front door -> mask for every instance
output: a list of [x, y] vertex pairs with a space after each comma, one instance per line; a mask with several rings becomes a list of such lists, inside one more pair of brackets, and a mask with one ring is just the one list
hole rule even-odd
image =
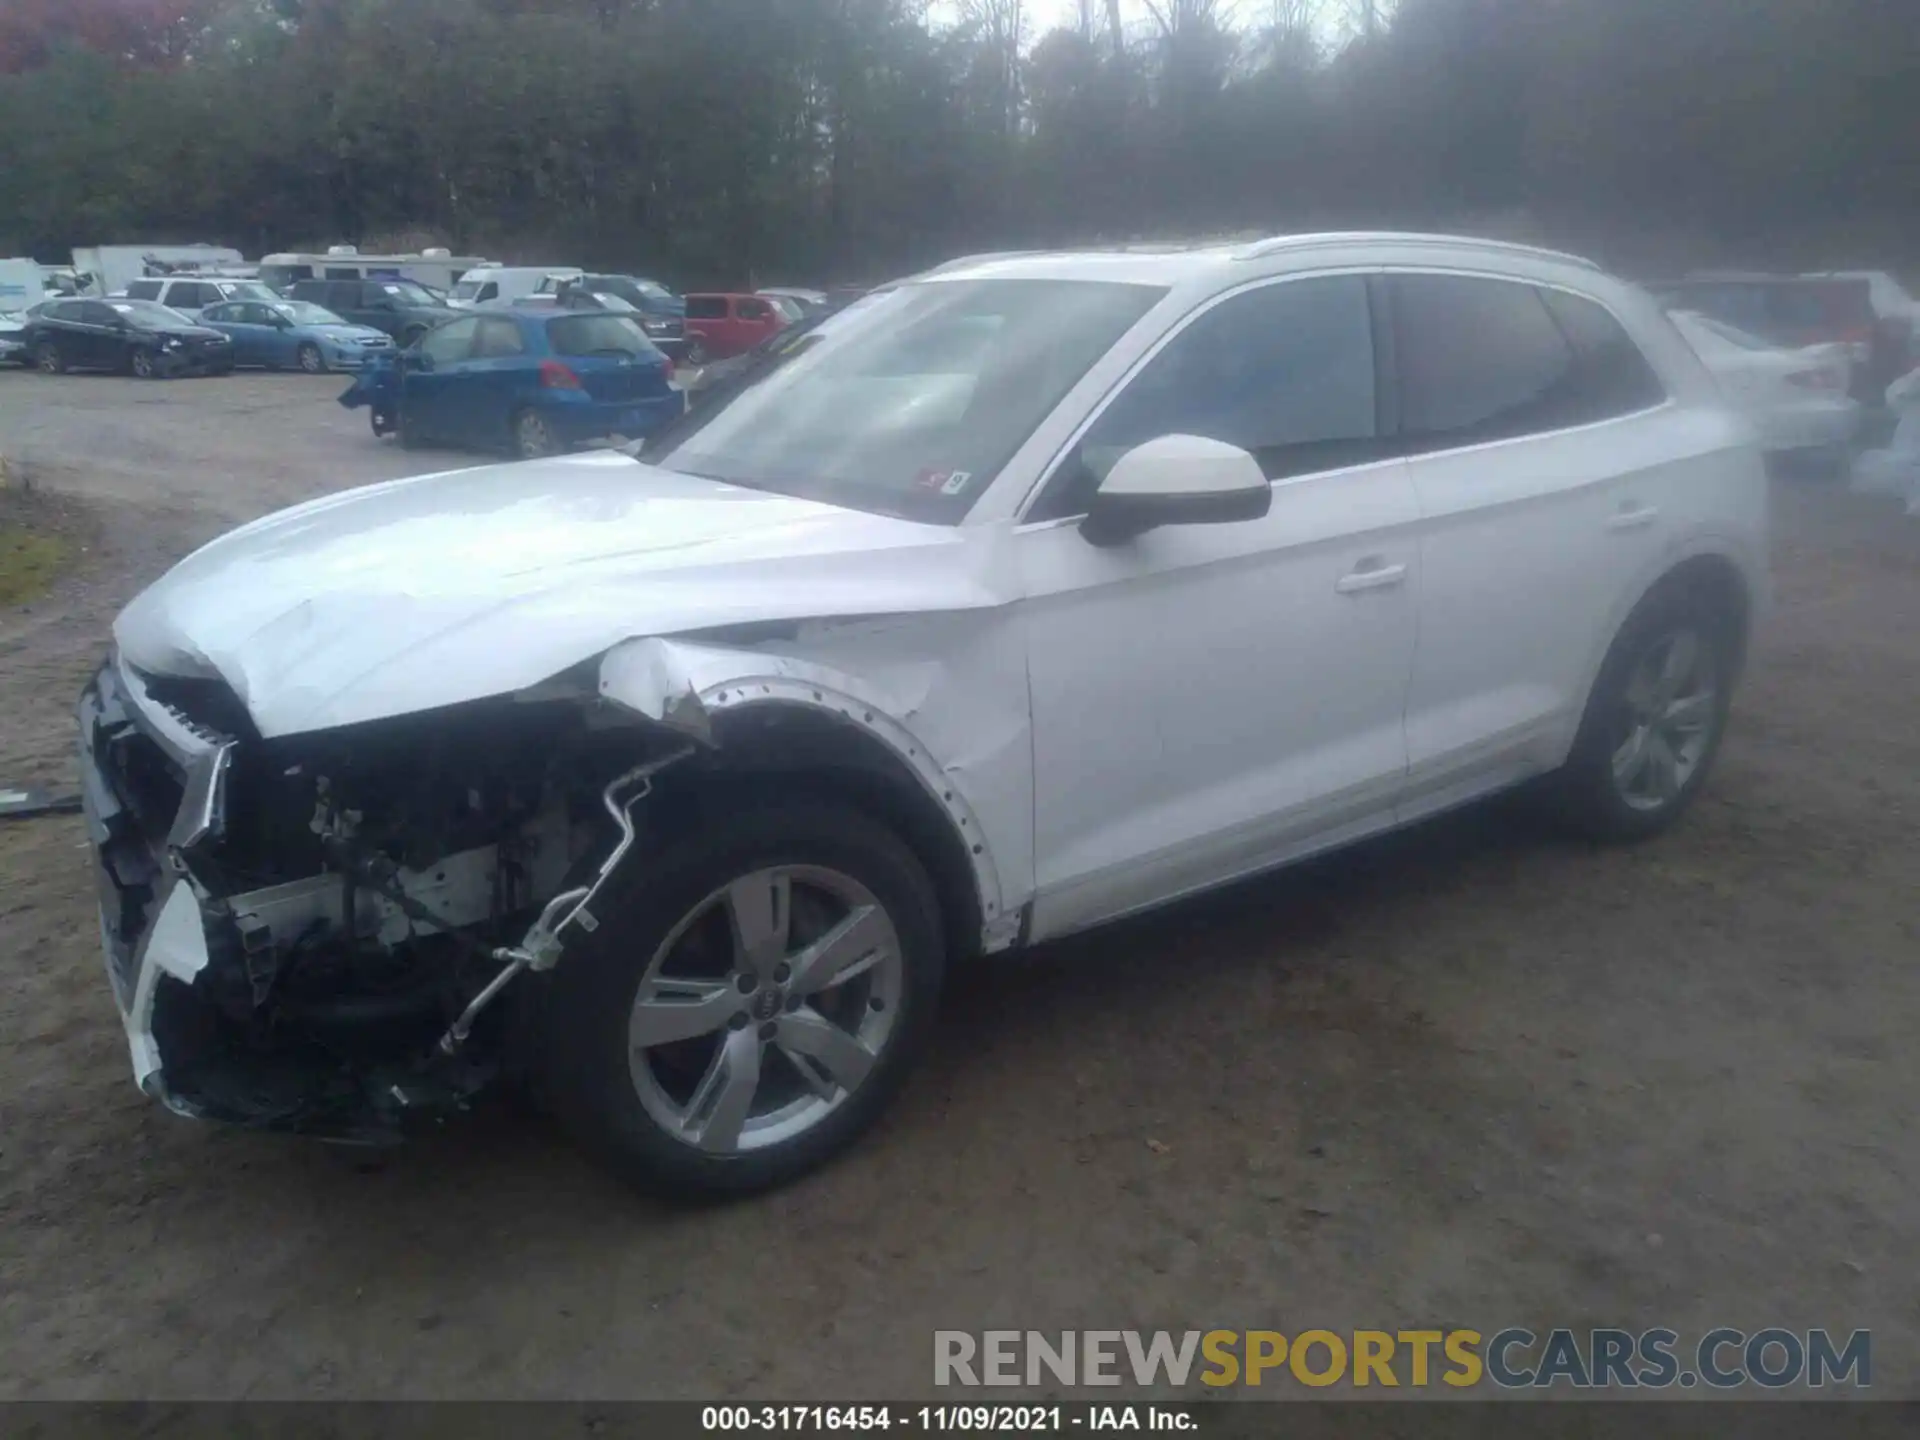
[[1423, 514], [1420, 642], [1407, 705], [1409, 776], [1403, 819], [1456, 803], [1558, 764], [1580, 720], [1597, 637], [1625, 591], [1657, 558], [1672, 527], [1661, 506], [1659, 463], [1672, 447], [1645, 419], [1664, 399], [1663, 387], [1621, 325], [1599, 303], [1564, 290], [1491, 277], [1407, 273], [1390, 276], [1400, 399], [1400, 441]]
[[[1014, 537], [1025, 584], [1036, 785], [1034, 939], [1065, 932], [1379, 828], [1391, 818], [1407, 766], [1403, 712], [1415, 635], [1413, 595], [1418, 583], [1417, 509], [1403, 465], [1380, 450], [1372, 315], [1366, 278], [1350, 274], [1282, 279], [1234, 294], [1204, 311], [1150, 358], [1075, 445]], [[1275, 486], [1270, 514], [1256, 522], [1165, 527], [1113, 548], [1093, 547], [1076, 526], [1091, 493], [1119, 453], [1161, 435], [1185, 433], [1226, 441], [1253, 452]]]

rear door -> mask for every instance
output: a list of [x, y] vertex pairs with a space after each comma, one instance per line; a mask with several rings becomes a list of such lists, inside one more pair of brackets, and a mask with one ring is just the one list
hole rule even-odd
[[1399, 440], [1422, 511], [1420, 634], [1406, 709], [1409, 771], [1403, 819], [1470, 798], [1559, 763], [1578, 723], [1598, 631], [1624, 591], [1659, 556], [1671, 524], [1663, 509], [1665, 431], [1653, 414], [1666, 403], [1663, 386], [1618, 321], [1592, 298], [1509, 278], [1437, 272], [1396, 272], [1386, 278], [1393, 318]]
[[457, 320], [430, 332], [403, 360], [400, 374], [402, 422], [413, 436], [458, 436], [458, 389], [464, 379], [466, 364], [471, 358], [480, 320], [476, 317]]
[[620, 407], [604, 419], [610, 431], [638, 438], [684, 409], [684, 397], [669, 384], [671, 365], [666, 356], [652, 345], [634, 316], [584, 311], [555, 317], [545, 322], [547, 344], [554, 359], [577, 379], [581, 388], [596, 404]]
[[537, 385], [537, 359], [531, 356], [519, 323], [507, 316], [490, 316], [478, 320], [470, 357], [443, 370], [453, 377], [447, 386], [446, 422], [451, 432], [489, 443], [499, 443], [507, 437], [516, 401], [523, 390]]

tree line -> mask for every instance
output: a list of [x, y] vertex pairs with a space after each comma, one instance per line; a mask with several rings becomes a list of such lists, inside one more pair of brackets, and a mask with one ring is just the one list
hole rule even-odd
[[6, 0], [0, 14], [0, 251], [58, 259], [74, 244], [207, 239], [259, 252], [328, 244], [438, 243], [510, 260], [614, 266], [697, 285], [874, 280], [965, 251], [1250, 231], [1385, 225], [1491, 229], [1581, 246], [1625, 267], [1684, 264], [1907, 266], [1920, 258], [1920, 23], [1911, 0], [1086, 0], [1044, 34], [1025, 0], [721, 0]]

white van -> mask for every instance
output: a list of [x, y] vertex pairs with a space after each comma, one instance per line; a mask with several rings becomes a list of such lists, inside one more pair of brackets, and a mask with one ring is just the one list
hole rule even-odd
[[577, 279], [584, 273], [579, 267], [515, 267], [490, 264], [478, 266], [462, 275], [453, 289], [450, 301], [454, 306], [471, 307], [493, 304], [511, 304], [541, 290], [544, 282]]
[[441, 291], [451, 290], [457, 279], [469, 270], [486, 263], [481, 256], [455, 256], [443, 248], [429, 248], [416, 254], [363, 255], [352, 245], [331, 245], [325, 254], [278, 253], [265, 256], [259, 264], [259, 279], [283, 294], [297, 281], [315, 279], [378, 279], [405, 278]]

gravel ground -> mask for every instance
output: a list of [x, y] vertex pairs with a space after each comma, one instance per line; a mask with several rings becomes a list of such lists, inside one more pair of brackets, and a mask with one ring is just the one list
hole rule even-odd
[[[1876, 1395], [1920, 1395], [1912, 1237], [1920, 1231], [1914, 840], [1920, 799], [1920, 530], [1896, 509], [1805, 480], [1778, 489], [1778, 594], [1714, 781], [1687, 822], [1657, 844], [1602, 853], [1544, 838], [1504, 806], [1483, 807], [1272, 879], [957, 978], [932, 1059], [877, 1134], [842, 1162], [793, 1190], [715, 1211], [674, 1213], [633, 1198], [583, 1163], [537, 1118], [490, 1111], [386, 1160], [175, 1120], [135, 1092], [102, 971], [81, 825], [69, 816], [0, 827], [0, 1398], [688, 1397], [895, 1398], [929, 1393], [934, 1328], [1325, 1328], [1670, 1326], [1690, 1338], [1715, 1325], [1872, 1328]], [[211, 532], [309, 494], [450, 462], [380, 444], [330, 400], [342, 382], [277, 376], [168, 384], [0, 373], [0, 452], [22, 459], [86, 547], [79, 568], [38, 604], [0, 614], [0, 778], [68, 781], [71, 702], [117, 608], [141, 582]]]

